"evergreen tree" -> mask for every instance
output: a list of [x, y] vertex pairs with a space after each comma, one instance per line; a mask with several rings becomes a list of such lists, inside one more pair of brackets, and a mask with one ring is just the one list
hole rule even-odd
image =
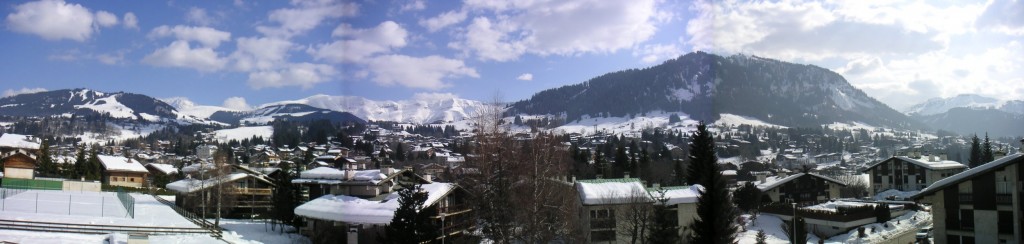
[[985, 139], [983, 145], [981, 164], [984, 164], [989, 162], [994, 161], [994, 155], [992, 149], [992, 145], [989, 138], [988, 134], [986, 131]]
[[[698, 124], [698, 129], [693, 136], [694, 140], [691, 144], [691, 170], [688, 178], [689, 182], [700, 183], [704, 188], [698, 197], [696, 212], [697, 216], [690, 226], [691, 232], [689, 238], [689, 243], [705, 243], [724, 244], [733, 243], [738, 230], [734, 222], [738, 214], [735, 208], [725, 181], [721, 173], [718, 169], [717, 159], [714, 153], [714, 144], [704, 122]], [[697, 178], [695, 180], [689, 178]]]
[[767, 244], [766, 240], [767, 238], [767, 236], [763, 229], [761, 230], [759, 230], [756, 235], [755, 244]]
[[74, 172], [71, 178], [78, 179], [83, 178], [81, 177], [86, 177], [86, 173], [88, 168], [88, 163], [85, 154], [84, 147], [78, 149], [78, 151], [76, 156], [76, 160], [74, 164]]
[[687, 183], [686, 176], [686, 172], [684, 169], [682, 160], [674, 160], [674, 173], [676, 184], [680, 185], [684, 185]]
[[[294, 172], [291, 168], [290, 164], [282, 162], [280, 171], [275, 180], [278, 186], [273, 189], [272, 202], [273, 209], [272, 210], [273, 218], [281, 223], [285, 224], [294, 225], [297, 219], [295, 217], [294, 210], [299, 204], [299, 199], [296, 197], [298, 189], [290, 183], [295, 177]], [[282, 233], [284, 228], [281, 228]]]
[[681, 122], [681, 119], [679, 115], [677, 114], [672, 114], [669, 118], [669, 123], [671, 124]]
[[890, 220], [891, 218], [891, 213], [888, 204], [879, 204], [875, 206], [874, 211], [876, 217], [877, 223], [883, 223]]
[[972, 138], [972, 142], [970, 151], [969, 166], [972, 168], [976, 167], [982, 164], [982, 152], [980, 146], [979, 138], [975, 134]]
[[748, 212], [757, 209], [760, 205], [762, 194], [761, 190], [757, 188], [753, 182], [748, 182], [736, 190], [734, 194], [736, 205], [743, 211]]
[[647, 238], [647, 243], [679, 243], [681, 239], [678, 232], [678, 228], [676, 221], [671, 217], [675, 215], [675, 211], [670, 210], [667, 204], [668, 199], [665, 195], [666, 191], [665, 189], [659, 189], [658, 192], [659, 196], [654, 199], [658, 202], [654, 205], [653, 220], [649, 228], [649, 234]]
[[103, 167], [101, 162], [98, 157], [98, 153], [95, 148], [90, 151], [90, 155], [87, 164], [87, 169], [86, 175], [87, 179], [92, 180], [102, 180], [102, 175]]
[[690, 143], [689, 160], [689, 165], [686, 180], [689, 185], [700, 184], [705, 186], [711, 184], [710, 179], [707, 179], [709, 175], [716, 174], [720, 174], [717, 168], [717, 157], [715, 153], [715, 145], [713, 136], [707, 129], [707, 125], [701, 120], [697, 127], [697, 131], [694, 132]]
[[430, 207], [423, 206], [429, 195], [418, 185], [402, 185], [405, 186], [398, 193], [399, 208], [395, 212], [394, 216], [390, 224], [385, 227], [386, 234], [379, 240], [383, 243], [407, 243], [414, 244], [428, 242], [434, 239], [440, 235], [439, 228], [441, 227], [430, 218], [438, 213], [436, 206]]
[[53, 160], [50, 154], [49, 149], [50, 148], [49, 143], [45, 140], [43, 140], [41, 145], [39, 157], [38, 155], [37, 160], [37, 164], [39, 168], [41, 175], [48, 177], [55, 177], [59, 176], [59, 170]]
[[628, 155], [624, 146], [621, 145], [616, 149], [614, 161], [615, 166], [613, 175], [617, 178], [619, 177], [623, 177], [625, 171], [631, 169], [629, 160]]

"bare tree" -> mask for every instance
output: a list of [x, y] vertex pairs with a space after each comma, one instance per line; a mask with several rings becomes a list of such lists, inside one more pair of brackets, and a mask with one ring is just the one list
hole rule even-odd
[[571, 163], [565, 148], [561, 146], [557, 136], [548, 134], [538, 134], [529, 140], [519, 140], [509, 135], [508, 124], [502, 122], [503, 104], [498, 98], [493, 103], [478, 111], [478, 115], [474, 118], [474, 130], [473, 157], [466, 158], [468, 166], [479, 169], [480, 174], [472, 174], [458, 178], [460, 184], [470, 192], [484, 235], [498, 243], [522, 242], [531, 243], [545, 243], [575, 235], [574, 230], [575, 223], [566, 220], [577, 213], [572, 208], [572, 201], [566, 201], [566, 195], [572, 188], [560, 180], [568, 175], [568, 167]]
[[859, 175], [850, 175], [833, 175], [832, 177], [847, 185], [840, 188], [840, 197], [845, 198], [856, 198], [863, 197], [868, 191], [868, 183]]
[[618, 224], [617, 231], [618, 235], [629, 237], [631, 242], [629, 243], [639, 243], [643, 244], [647, 243], [647, 233], [652, 222], [652, 215], [654, 211], [653, 201], [646, 191], [634, 190], [627, 198], [626, 204], [619, 205], [616, 214], [616, 219], [623, 224]]

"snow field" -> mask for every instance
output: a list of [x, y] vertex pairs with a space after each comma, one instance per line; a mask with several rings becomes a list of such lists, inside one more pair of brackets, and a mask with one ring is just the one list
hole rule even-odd
[[118, 199], [114, 193], [92, 193], [92, 194], [57, 191], [46, 191], [30, 190], [6, 198], [0, 201], [0, 208], [7, 216], [7, 212], [14, 212], [48, 214], [76, 215], [100, 217], [128, 217], [126, 210]]

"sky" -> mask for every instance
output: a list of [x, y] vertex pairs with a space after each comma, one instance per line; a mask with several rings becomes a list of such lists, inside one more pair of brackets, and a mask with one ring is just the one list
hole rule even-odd
[[200, 104], [243, 109], [270, 102], [299, 99], [316, 94], [358, 96], [379, 100], [430, 99], [456, 97], [487, 101], [497, 98], [507, 101], [522, 100], [542, 90], [583, 82], [604, 73], [652, 66], [695, 50], [727, 55], [740, 53], [823, 67], [841, 73], [850, 83], [895, 108], [902, 109], [930, 98], [972, 93], [1002, 99], [1024, 99], [1024, 0], [954, 1], [716, 1], [663, 0], [474, 0], [452, 1], [401, 0], [183, 1], [112, 1], [40, 0], [0, 2], [0, 51], [0, 96], [70, 88], [88, 88], [107, 92], [126, 91], [160, 98], [183, 97]]

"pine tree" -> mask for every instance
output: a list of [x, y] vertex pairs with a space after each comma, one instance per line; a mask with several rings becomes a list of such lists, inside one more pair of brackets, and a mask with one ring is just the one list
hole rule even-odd
[[273, 190], [272, 201], [273, 208], [272, 210], [273, 218], [281, 223], [286, 224], [294, 225], [296, 220], [294, 210], [298, 205], [298, 199], [295, 197], [297, 189], [290, 183], [294, 178], [294, 172], [288, 163], [282, 163], [280, 171], [275, 180], [278, 186]]
[[679, 243], [681, 239], [678, 232], [678, 228], [676, 221], [671, 217], [675, 215], [675, 211], [670, 210], [667, 202], [669, 199], [665, 196], [666, 190], [661, 188], [658, 192], [659, 196], [654, 199], [658, 202], [654, 205], [653, 220], [650, 224], [649, 234], [647, 238], [647, 243]]
[[686, 179], [689, 185], [697, 184], [706, 185], [710, 185], [712, 181], [709, 180], [707, 176], [716, 173], [720, 174], [717, 169], [717, 158], [714, 147], [715, 145], [713, 137], [707, 129], [707, 125], [702, 121], [697, 125], [697, 130], [693, 133], [690, 145], [689, 158], [689, 166]]
[[102, 180], [102, 175], [103, 167], [98, 157], [98, 153], [95, 148], [90, 151], [89, 158], [87, 162], [87, 169], [86, 175], [88, 179], [93, 180]]
[[972, 142], [970, 151], [969, 166], [972, 168], [982, 165], [982, 152], [980, 146], [979, 138], [975, 134], [972, 138]]
[[746, 212], [756, 209], [760, 206], [762, 196], [762, 192], [756, 186], [753, 182], [748, 182], [734, 192], [735, 201], [738, 207], [742, 210]]
[[616, 177], [622, 177], [625, 171], [629, 170], [631, 168], [627, 152], [626, 153], [625, 147], [620, 145], [616, 150], [614, 161], [615, 166], [614, 175]]
[[676, 184], [681, 185], [683, 185], [687, 183], [686, 176], [686, 172], [683, 166], [683, 161], [681, 160], [674, 160], [674, 173]]
[[438, 213], [436, 206], [430, 207], [423, 206], [429, 195], [418, 185], [405, 185], [398, 193], [399, 208], [395, 212], [394, 216], [390, 224], [385, 227], [386, 234], [379, 240], [383, 243], [421, 243], [431, 241], [440, 235], [439, 230], [440, 226], [430, 218]]
[[49, 149], [50, 148], [49, 143], [45, 140], [43, 140], [41, 145], [39, 157], [38, 155], [37, 160], [37, 164], [39, 168], [40, 173], [44, 176], [49, 177], [55, 177], [59, 176], [59, 170], [53, 160], [50, 154]]
[[766, 239], [767, 241], [767, 236], [763, 229], [757, 232], [755, 239], [755, 244], [767, 244]]
[[982, 149], [983, 147], [982, 153], [981, 164], [984, 164], [989, 162], [994, 161], [994, 155], [992, 149], [992, 145], [989, 138], [987, 131], [986, 133], [984, 142], [982, 145]]
[[72, 178], [77, 179], [81, 178], [86, 176], [88, 165], [85, 154], [84, 147], [78, 149], [78, 151], [76, 156], [76, 160], [74, 164], [74, 173], [72, 174]]
[[[690, 182], [700, 183], [704, 188], [697, 200], [697, 216], [690, 226], [691, 232], [688, 238], [690, 243], [707, 243], [722, 244], [733, 243], [738, 230], [734, 222], [738, 214], [734, 207], [730, 194], [725, 181], [721, 173], [718, 169], [717, 159], [713, 152], [714, 143], [705, 125], [702, 121], [698, 126], [698, 129], [693, 136], [694, 140], [691, 144], [691, 170], [688, 178]], [[689, 178], [698, 178], [695, 180]]]

